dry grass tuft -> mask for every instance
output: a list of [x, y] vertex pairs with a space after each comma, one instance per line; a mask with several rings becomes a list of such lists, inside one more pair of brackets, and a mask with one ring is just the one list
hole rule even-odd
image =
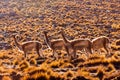
[[106, 67], [105, 68], [105, 72], [112, 72], [116, 70], [114, 66], [115, 65], [110, 64]]
[[12, 80], [10, 76], [4, 76], [3, 75], [2, 80]]
[[59, 67], [63, 68], [74, 68], [74, 65], [70, 63], [65, 63], [61, 66]]
[[120, 46], [120, 40], [116, 40], [116, 42], [115, 42], [117, 46]]
[[75, 76], [75, 72], [71, 71], [68, 71], [63, 74], [65, 78], [66, 79], [70, 79], [74, 77]]
[[46, 73], [35, 73], [35, 74], [28, 76], [24, 76], [26, 77], [21, 78], [21, 80], [49, 80], [49, 75]]
[[23, 61], [19, 63], [19, 68], [17, 69], [23, 70], [29, 67], [30, 67], [30, 63], [28, 61], [24, 60]]
[[[30, 68], [28, 68], [24, 71], [27, 72], [27, 76], [25, 76], [22, 78], [23, 80], [61, 80], [63, 77], [59, 75], [58, 75], [58, 73], [56, 73], [51, 70], [51, 68], [47, 68], [47, 67], [45, 67], [45, 65], [42, 65], [41, 67], [30, 67]], [[43, 67], [44, 66], [44, 67]]]
[[52, 62], [51, 62], [49, 66], [52, 68], [58, 68], [64, 64], [64, 60], [56, 60]]
[[[0, 80], [113, 80], [119, 80], [120, 78], [120, 35], [119, 4], [119, 0], [64, 0], [0, 0]], [[70, 40], [78, 39], [83, 38], [83, 39], [88, 38], [91, 40], [97, 37], [104, 36], [105, 36], [109, 37], [111, 44], [111, 55], [105, 54], [102, 52], [103, 54], [94, 53], [89, 55], [89, 56], [83, 52], [78, 52], [77, 56], [79, 56], [74, 59], [71, 59], [67, 57], [66, 52], [65, 50], [61, 51], [58, 51], [58, 60], [55, 60], [52, 55], [52, 50], [48, 48], [44, 40], [43, 30], [48, 32], [49, 39], [50, 41], [58, 39], [62, 39], [62, 36], [58, 32], [62, 30], [64, 30], [67, 38]], [[42, 43], [43, 47], [43, 53], [45, 56], [45, 58], [39, 58], [39, 56], [33, 52], [29, 54], [27, 54], [27, 60], [24, 56], [24, 53], [19, 51], [15, 45], [15, 44], [11, 36], [12, 34], [16, 34], [20, 35], [18, 38], [18, 42], [32, 41], [36, 40]], [[8, 44], [8, 45], [12, 45], [12, 49], [8, 49], [6, 50], [7, 45], [1, 45], [5, 42], [9, 43]]]
[[37, 65], [37, 63], [35, 59], [33, 58], [34, 59], [30, 59], [29, 63], [31, 64], [29, 65]]
[[111, 73], [109, 73], [104, 76], [104, 80], [119, 80], [120, 78], [120, 71], [118, 70], [116, 71], [115, 71]]
[[111, 48], [114, 50], [120, 50], [120, 46], [112, 45], [111, 44]]
[[112, 28], [116, 29], [120, 29], [120, 24], [112, 24]]

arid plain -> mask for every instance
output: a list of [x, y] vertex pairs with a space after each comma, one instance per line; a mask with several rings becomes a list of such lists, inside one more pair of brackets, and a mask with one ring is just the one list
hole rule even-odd
[[[120, 0], [0, 0], [0, 80], [119, 80], [120, 78]], [[110, 51], [110, 55], [105, 53], [103, 49], [99, 55], [98, 51], [88, 55], [82, 50], [77, 51], [77, 57], [70, 59], [67, 55], [65, 50], [57, 50], [58, 59], [54, 59], [52, 50], [47, 46], [45, 40], [43, 32], [46, 31], [49, 39], [51, 41], [62, 39], [61, 33], [60, 35], [59, 31], [64, 30], [65, 37], [69, 40], [82, 39], [88, 39], [92, 40], [96, 38], [101, 36], [105, 36], [109, 38], [111, 47]], [[17, 39], [19, 43], [30, 41], [35, 41], [33, 40], [39, 41], [42, 45], [42, 52], [45, 58], [40, 58], [33, 50], [31, 53], [27, 54], [27, 58], [24, 57], [24, 53], [20, 51], [15, 44], [14, 40], [12, 37], [13, 33], [18, 35]]]

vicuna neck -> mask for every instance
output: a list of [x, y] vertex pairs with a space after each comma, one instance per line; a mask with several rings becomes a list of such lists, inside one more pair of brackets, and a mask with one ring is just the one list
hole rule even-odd
[[16, 37], [14, 35], [14, 41], [16, 46], [21, 50], [22, 50], [22, 47], [21, 46], [17, 41]]
[[45, 41], [48, 46], [51, 47], [51, 43], [48, 38], [47, 35], [47, 33], [44, 33], [45, 37]]
[[62, 31], [62, 36], [65, 43], [66, 43], [70, 42], [66, 39], [68, 38], [65, 38], [65, 36], [63, 32]]

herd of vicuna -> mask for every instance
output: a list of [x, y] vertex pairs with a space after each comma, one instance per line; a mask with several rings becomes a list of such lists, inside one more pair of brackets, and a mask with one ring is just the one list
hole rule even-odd
[[[92, 40], [92, 41], [88, 39], [82, 39], [68, 40], [65, 36], [64, 31], [60, 31], [60, 33], [62, 37], [62, 39], [58, 39], [53, 41], [50, 41], [47, 35], [47, 32], [45, 31], [43, 32], [45, 41], [47, 45], [51, 50], [52, 48], [54, 58], [56, 53], [58, 53], [55, 51], [60, 50], [62, 50], [64, 48], [68, 55], [69, 56], [74, 58], [78, 56], [76, 54], [78, 49], [79, 50], [81, 51], [84, 50], [86, 54], [87, 52], [88, 56], [90, 54], [95, 53], [95, 51], [99, 51], [97, 52], [101, 53], [100, 49], [102, 48], [107, 52], [105, 53], [110, 54], [110, 42], [108, 37], [104, 36], [99, 37]], [[24, 52], [25, 58], [26, 56], [26, 55], [28, 52], [33, 50], [34, 49], [38, 55], [40, 57], [44, 57], [43, 53], [42, 52], [42, 44], [38, 41], [28, 41], [21, 43], [20, 44], [17, 40], [17, 35], [12, 35], [13, 38], [16, 46], [18, 47], [20, 51]]]

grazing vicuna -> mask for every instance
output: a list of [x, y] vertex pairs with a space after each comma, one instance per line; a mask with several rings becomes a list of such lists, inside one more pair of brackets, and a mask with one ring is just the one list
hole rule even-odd
[[96, 50], [100, 51], [98, 52], [101, 53], [100, 50], [102, 48], [104, 48], [105, 51], [110, 54], [110, 49], [109, 51], [110, 47], [110, 42], [109, 38], [105, 36], [101, 36], [101, 37], [96, 38], [92, 40], [92, 46], [93, 52]]
[[[92, 54], [91, 47], [92, 43], [91, 42], [89, 39], [79, 39], [71, 41], [69, 41], [69, 40], [65, 38], [65, 35], [63, 31], [61, 31], [61, 34], [65, 44], [70, 55], [71, 54], [72, 55], [73, 53], [75, 58], [76, 56], [76, 52], [77, 50], [81, 50], [85, 49], [86, 53], [89, 52], [91, 54]], [[71, 51], [73, 52], [70, 52]]]
[[39, 57], [41, 57], [41, 53], [43, 57], [43, 54], [38, 51], [41, 51], [42, 47], [42, 44], [38, 41], [28, 41], [20, 43], [17, 41], [15, 33], [14, 35], [12, 35], [13, 38], [16, 46], [20, 49], [19, 50], [24, 52], [25, 58], [26, 56], [26, 54], [31, 51], [34, 50], [35, 50]]
[[[43, 33], [44, 33], [45, 41], [48, 47], [53, 50], [53, 56], [55, 57], [55, 54], [56, 54], [56, 50], [62, 50], [62, 49], [65, 49], [64, 41], [62, 39], [58, 39], [58, 40], [51, 41], [48, 39], [47, 32], [45, 31]], [[68, 53], [68, 52], [67, 52]], [[68, 55], [69, 55], [69, 54]]]

